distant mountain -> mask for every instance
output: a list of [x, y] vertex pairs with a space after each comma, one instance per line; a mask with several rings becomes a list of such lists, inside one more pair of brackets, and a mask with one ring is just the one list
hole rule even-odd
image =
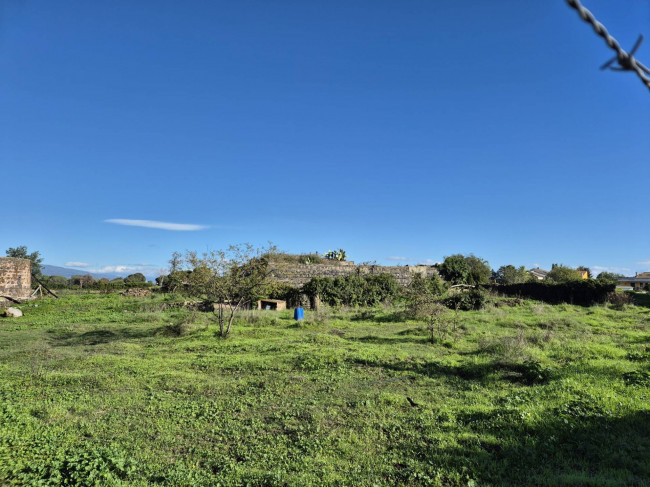
[[41, 274], [49, 276], [55, 275], [69, 278], [75, 275], [83, 275], [90, 274], [96, 279], [106, 278], [111, 279], [119, 277], [126, 277], [126, 275], [115, 273], [97, 273], [89, 272], [86, 270], [63, 267], [50, 265], [41, 265]]

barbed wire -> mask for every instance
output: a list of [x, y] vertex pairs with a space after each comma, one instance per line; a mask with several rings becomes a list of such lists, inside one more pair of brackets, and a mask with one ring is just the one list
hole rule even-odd
[[[591, 12], [582, 5], [579, 0], [567, 0], [567, 3], [578, 12], [581, 18], [586, 22], [592, 25], [595, 32], [606, 41], [607, 45], [616, 52], [616, 57], [604, 64], [601, 69], [608, 68], [617, 71], [631, 71], [635, 72], [647, 88], [650, 89], [650, 78], [646, 74], [650, 74], [650, 69], [634, 58], [634, 53], [643, 39], [641, 35], [630, 53], [625, 51], [614, 37], [610, 35], [605, 26], [598, 21]], [[609, 67], [613, 61], [618, 61], [618, 67]]]

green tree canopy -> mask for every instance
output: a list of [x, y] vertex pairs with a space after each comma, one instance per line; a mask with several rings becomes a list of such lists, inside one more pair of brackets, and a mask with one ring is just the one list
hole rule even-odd
[[473, 254], [464, 257], [469, 267], [469, 271], [467, 279], [467, 284], [474, 285], [490, 283], [490, 278], [492, 274], [492, 270], [487, 260], [478, 257]]
[[66, 277], [54, 275], [55, 276], [48, 276], [46, 280], [46, 284], [51, 288], [61, 289], [66, 288], [68, 284], [68, 280]]
[[448, 282], [455, 284], [465, 284], [476, 285], [489, 283], [492, 273], [489, 263], [485, 260], [472, 254], [465, 256], [461, 254], [455, 254], [444, 258], [444, 262], [439, 266], [439, 271], [442, 277]]
[[548, 274], [546, 278], [549, 281], [555, 283], [564, 283], [572, 281], [581, 280], [582, 278], [580, 274], [577, 270], [567, 266], [554, 264], [551, 270]]
[[28, 259], [32, 261], [32, 272], [35, 276], [40, 277], [41, 275], [41, 264], [43, 259], [40, 256], [40, 254], [37, 250], [29, 254], [26, 246], [21, 246], [14, 248], [10, 248], [6, 250], [6, 256], [16, 258]]
[[619, 279], [625, 277], [623, 274], [608, 272], [604, 271], [599, 274], [598, 275], [596, 279], [604, 283], [617, 284]]
[[466, 284], [470, 271], [470, 267], [465, 258], [461, 253], [445, 257], [444, 262], [439, 267], [439, 271], [442, 277], [448, 282], [455, 284]]
[[523, 283], [529, 281], [531, 277], [527, 270], [526, 270], [524, 266], [516, 267], [513, 265], [507, 265], [505, 266], [501, 266], [496, 272], [494, 277], [496, 281], [500, 284], [516, 284]]
[[146, 282], [146, 277], [141, 273], [133, 273], [135, 274], [128, 275], [124, 280], [125, 283], [131, 284], [138, 283], [142, 283]]

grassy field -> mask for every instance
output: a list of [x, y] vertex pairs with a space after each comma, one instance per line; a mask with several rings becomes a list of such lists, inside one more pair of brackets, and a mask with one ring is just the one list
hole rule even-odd
[[323, 310], [296, 324], [288, 312], [246, 312], [238, 319], [229, 338], [219, 339], [211, 315], [176, 309], [162, 310], [164, 296], [136, 300], [115, 295], [81, 295], [23, 305], [24, 318], [0, 320], [0, 485], [442, 485], [446, 486], [539, 485], [595, 486], [650, 485], [650, 308], [639, 306], [620, 311], [599, 307], [550, 306], [531, 302], [459, 314], [457, 334], [431, 344], [429, 331], [417, 322], [405, 321], [399, 309]]

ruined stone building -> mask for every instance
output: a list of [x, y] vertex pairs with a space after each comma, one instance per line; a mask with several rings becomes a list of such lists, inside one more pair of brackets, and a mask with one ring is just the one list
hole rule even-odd
[[27, 259], [5, 257], [0, 259], [0, 302], [4, 296], [15, 299], [27, 299], [31, 294], [31, 274], [32, 262]]
[[315, 277], [341, 277], [352, 274], [366, 275], [373, 274], [391, 274], [400, 286], [408, 286], [415, 274], [419, 274], [425, 277], [431, 277], [439, 273], [433, 266], [418, 265], [414, 266], [402, 266], [356, 265], [352, 262], [344, 261], [324, 264], [292, 264], [269, 262], [274, 278], [278, 281], [296, 287], [301, 287]]

